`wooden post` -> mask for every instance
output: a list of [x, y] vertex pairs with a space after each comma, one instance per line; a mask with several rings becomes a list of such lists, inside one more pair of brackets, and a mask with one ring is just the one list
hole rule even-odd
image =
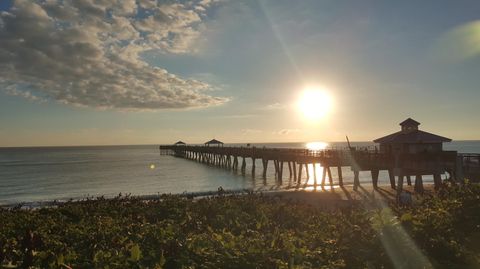
[[322, 174], [321, 188], [324, 189], [325, 185], [325, 183], [327, 172], [326, 167], [323, 167]]
[[[306, 175], [307, 179], [310, 179], [309, 170], [308, 163], [305, 163]], [[315, 165], [314, 163], [313, 165]]]
[[372, 182], [374, 189], [377, 189], [378, 188], [378, 184], [379, 170], [375, 169], [373, 169], [372, 171], [371, 169]]
[[277, 160], [272, 160], [274, 161], [275, 175], [276, 180], [278, 180], [278, 175], [279, 171], [278, 162]]
[[397, 194], [400, 194], [402, 192], [403, 188], [403, 182], [404, 178], [403, 171], [401, 171], [398, 177], [397, 192]]
[[396, 187], [395, 182], [395, 177], [393, 169], [389, 169], [388, 171], [391, 187], [393, 189], [397, 188]]
[[292, 170], [291, 163], [292, 162], [288, 161], [289, 176], [290, 180], [292, 177]]
[[410, 175], [408, 175], [406, 176], [407, 182], [407, 183], [410, 187], [412, 185], [411, 180], [411, 179]]
[[283, 175], [283, 169], [284, 163], [285, 162], [281, 161], [279, 167], [279, 180], [281, 183]]
[[255, 163], [256, 159], [252, 157], [252, 173], [254, 176], [256, 167]]
[[263, 169], [263, 178], [266, 178], [267, 171], [268, 165], [268, 159], [262, 159]]
[[422, 193], [423, 193], [424, 190], [423, 185], [422, 175], [416, 175], [414, 188], [415, 192]]
[[317, 186], [317, 176], [316, 169], [316, 165], [317, 164], [313, 163], [313, 167], [314, 179], [314, 185]]
[[294, 162], [296, 161], [292, 162], [294, 179], [294, 182], [297, 182], [297, 178], [296, 167], [296, 162]]
[[241, 170], [242, 174], [245, 174], [246, 164], [245, 156], [242, 156], [242, 165]]
[[343, 182], [342, 167], [340, 166], [337, 167], [339, 181], [339, 185], [342, 187], [343, 186]]
[[438, 190], [441, 186], [441, 178], [440, 174], [437, 173], [433, 175], [434, 177], [434, 186], [435, 190]]
[[300, 163], [299, 166], [298, 179], [298, 183], [301, 183], [302, 173], [303, 164]]
[[356, 190], [357, 190], [360, 185], [359, 178], [359, 170], [354, 170], [354, 184], [353, 189]]
[[331, 170], [329, 166], [327, 166], [327, 174], [329, 179], [329, 183], [331, 188], [332, 191], [333, 189], [333, 179], [331, 174]]

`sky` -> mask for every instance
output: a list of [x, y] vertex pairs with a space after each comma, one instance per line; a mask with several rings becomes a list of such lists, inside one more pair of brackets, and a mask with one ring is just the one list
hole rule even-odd
[[[458, 140], [480, 140], [480, 128], [477, 118], [480, 112], [480, 3], [476, 0], [424, 0], [420, 1], [356, 0], [206, 0], [184, 1], [128, 0], [0, 0], [0, 146], [118, 145], [123, 144], [169, 144], [180, 140], [190, 143], [201, 143], [215, 138], [226, 143], [344, 141], [346, 135], [353, 141], [369, 141], [399, 130], [398, 123], [410, 117], [420, 122], [420, 129]], [[319, 118], [306, 118], [298, 104], [305, 89], [320, 89], [329, 95], [329, 109]], [[314, 105], [323, 106], [321, 100], [312, 100]]]

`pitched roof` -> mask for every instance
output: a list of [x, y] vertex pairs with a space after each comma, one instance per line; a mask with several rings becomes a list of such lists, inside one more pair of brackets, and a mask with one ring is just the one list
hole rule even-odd
[[398, 125], [405, 126], [412, 125], [416, 126], [420, 125], [420, 123], [410, 118], [409, 118], [405, 120]]
[[213, 139], [207, 142], [204, 143], [206, 144], [224, 144], [224, 143], [215, 139]]
[[380, 138], [374, 140], [373, 142], [378, 143], [384, 144], [407, 143], [436, 143], [451, 142], [451, 139], [433, 134], [419, 130], [415, 130], [410, 132], [404, 132], [400, 131]]
[[186, 145], [186, 143], [182, 141], [179, 141], [174, 144], [175, 145]]

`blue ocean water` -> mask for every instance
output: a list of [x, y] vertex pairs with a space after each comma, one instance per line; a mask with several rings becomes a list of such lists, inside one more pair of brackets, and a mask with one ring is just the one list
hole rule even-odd
[[[274, 179], [273, 168], [271, 164], [266, 180], [261, 177], [262, 169], [258, 168], [253, 175], [250, 168], [252, 163], [247, 163], [246, 175], [220, 168], [212, 167], [189, 160], [167, 156], [161, 156], [157, 145], [141, 145], [139, 146], [111, 146], [12, 148], [0, 148], [0, 205], [28, 202], [75, 199], [96, 196], [112, 197], [120, 193], [136, 195], [151, 195], [163, 193], [201, 192], [217, 190], [220, 185], [223, 189], [234, 190], [245, 189], [264, 190], [288, 188], [295, 185], [288, 178], [288, 171], [283, 173], [285, 178], [281, 184]], [[445, 150], [456, 150], [463, 153], [480, 153], [480, 141], [455, 141], [444, 145]], [[272, 143], [270, 144], [251, 144], [253, 146], [305, 148], [307, 143]], [[345, 168], [343, 172], [346, 184], [353, 182], [353, 173]], [[364, 185], [370, 183], [370, 174], [361, 172], [360, 178]], [[373, 147], [371, 142], [352, 142], [352, 146], [361, 147]], [[330, 148], [345, 148], [347, 143], [328, 143]], [[380, 182], [387, 183], [387, 175], [381, 171]], [[336, 169], [332, 169], [333, 177], [336, 180]], [[317, 174], [322, 172], [321, 167], [316, 167]], [[259, 159], [256, 167], [261, 167], [261, 163]], [[313, 166], [309, 169], [313, 172]]]

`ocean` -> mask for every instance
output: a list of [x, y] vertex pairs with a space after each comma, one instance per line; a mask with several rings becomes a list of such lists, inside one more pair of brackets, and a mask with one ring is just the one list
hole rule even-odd
[[[144, 195], [192, 193], [215, 191], [220, 187], [226, 190], [241, 190], [245, 189], [263, 191], [285, 189], [297, 187], [288, 177], [288, 170], [284, 174], [284, 179], [281, 184], [275, 180], [272, 163], [270, 163], [266, 179], [262, 178], [261, 160], [256, 165], [255, 175], [251, 173], [251, 163], [247, 163], [246, 175], [240, 173], [171, 156], [160, 155], [158, 145], [135, 145], [133, 146], [100, 146], [64, 147], [0, 148], [0, 205], [10, 205], [20, 203], [34, 203], [57, 200], [80, 199], [99, 196], [112, 197], [119, 194]], [[461, 153], [480, 153], [480, 141], [455, 141], [444, 145], [444, 150], [455, 150]], [[305, 148], [307, 143], [272, 143], [268, 144], [251, 144], [257, 147], [278, 147]], [[353, 183], [353, 174], [349, 169], [343, 168], [344, 183], [349, 184]], [[360, 178], [361, 184], [371, 184], [370, 173], [361, 171]], [[354, 147], [371, 147], [375, 144], [368, 142], [351, 142]], [[329, 148], [345, 148], [347, 143], [328, 143]], [[387, 173], [380, 172], [380, 184], [388, 184]], [[321, 178], [321, 168], [317, 167], [318, 182]], [[335, 183], [337, 176], [335, 168], [332, 172]], [[313, 183], [313, 175], [308, 183]], [[231, 144], [237, 146], [247, 144]], [[426, 178], [427, 182], [432, 179]]]

